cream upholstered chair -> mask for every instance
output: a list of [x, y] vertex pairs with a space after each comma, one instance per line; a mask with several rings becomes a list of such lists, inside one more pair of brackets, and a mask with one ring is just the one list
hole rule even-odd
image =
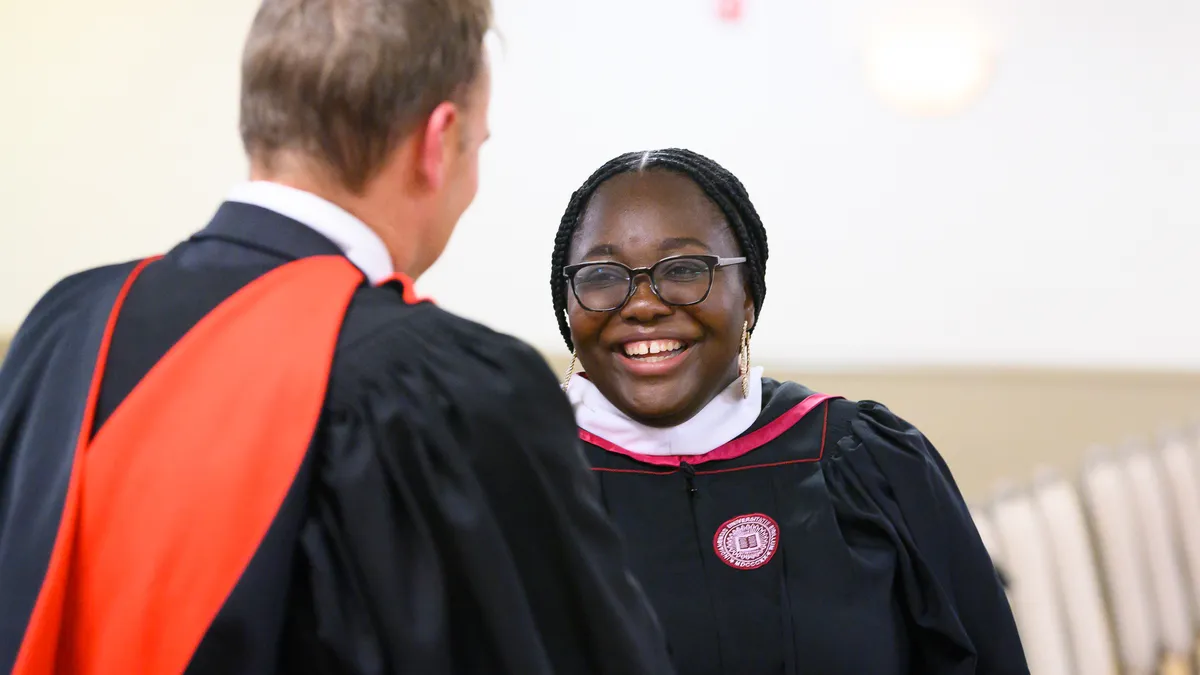
[[996, 566], [1002, 566], [1004, 557], [1002, 546], [991, 515], [987, 507], [976, 504], [969, 508], [974, 523], [982, 541]]
[[[998, 571], [1003, 574], [1011, 586], [1011, 572], [1007, 566], [1000, 536], [989, 509], [979, 505], [972, 505], [970, 509], [971, 516], [982, 541]], [[1006, 589], [1011, 604], [1011, 587]]]
[[1119, 672], [1117, 658], [1095, 554], [1080, 498], [1074, 486], [1058, 475], [1047, 475], [1038, 480], [1033, 495], [1046, 529], [1048, 546], [1052, 553], [1064, 611], [1075, 671], [1079, 675], [1115, 675]]
[[1157, 456], [1147, 451], [1138, 451], [1130, 455], [1125, 461], [1148, 565], [1150, 586], [1157, 614], [1160, 646], [1163, 654], [1163, 673], [1184, 675], [1190, 672], [1190, 661], [1194, 644], [1194, 631], [1189, 589], [1182, 566], [1182, 553], [1173, 511], [1169, 502], [1169, 488], [1164, 480]]
[[[1198, 486], [1200, 486], [1200, 420], [1191, 424], [1181, 436], [1187, 446], [1192, 457], [1193, 464], [1196, 470], [1196, 474]], [[1194, 659], [1197, 673], [1200, 673], [1200, 636], [1198, 636], [1196, 651]], [[1197, 607], [1198, 616], [1200, 616], [1200, 607]], [[1200, 579], [1194, 583], [1200, 584]], [[1189, 526], [1195, 526], [1190, 523]]]
[[1058, 578], [1044, 525], [1031, 496], [1026, 492], [1013, 492], [1000, 497], [992, 507], [992, 516], [1004, 553], [1006, 570], [1011, 574], [1012, 582], [1009, 595], [1030, 670], [1032, 675], [1066, 675], [1074, 673], [1071, 660], [1069, 639], [1059, 592]]
[[1198, 476], [1200, 476], [1200, 422], [1198, 422], [1181, 435], [1181, 437], [1188, 447], [1193, 458], [1193, 464], [1197, 467]]
[[1176, 435], [1166, 439], [1161, 451], [1161, 459], [1175, 517], [1175, 534], [1179, 539], [1188, 576], [1193, 610], [1200, 610], [1200, 525], [1200, 468], [1197, 464], [1197, 458], [1192, 452], [1186, 436]]
[[1112, 458], [1093, 454], [1084, 470], [1082, 483], [1084, 503], [1092, 521], [1100, 568], [1107, 594], [1122, 671], [1127, 675], [1150, 675], [1157, 671], [1159, 647], [1156, 616], [1153, 604], [1153, 592], [1150, 586], [1146, 553], [1139, 531], [1140, 526], [1124, 464]]

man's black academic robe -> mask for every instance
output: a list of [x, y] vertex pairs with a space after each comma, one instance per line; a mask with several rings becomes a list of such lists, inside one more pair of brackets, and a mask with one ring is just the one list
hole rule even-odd
[[[625, 674], [670, 672], [662, 633], [639, 586], [628, 574], [623, 546], [598, 502], [596, 484], [581, 456], [571, 412], [546, 364], [528, 346], [411, 297], [411, 290], [394, 283], [355, 290], [337, 340], [325, 397], [308, 451], [269, 528], [191, 657], [187, 673], [398, 673]], [[40, 302], [18, 334], [0, 372], [0, 670], [8, 673], [18, 654], [55, 543], [77, 436], [98, 431], [167, 352], [204, 317], [254, 280], [295, 259], [341, 254], [331, 242], [295, 221], [255, 206], [226, 202], [208, 227], [144, 269], [132, 284], [117, 316], [91, 429], [81, 431], [88, 386], [104, 338], [106, 318], [134, 264], [93, 269], [62, 281]]]

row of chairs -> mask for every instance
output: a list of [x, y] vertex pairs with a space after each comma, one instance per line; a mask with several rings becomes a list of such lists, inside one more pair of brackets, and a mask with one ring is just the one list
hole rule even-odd
[[1002, 488], [989, 503], [972, 505], [972, 512], [984, 543], [1007, 578], [1010, 598], [1032, 675], [1176, 675], [1200, 673], [1200, 455], [1200, 431], [1172, 438], [1155, 447], [1092, 452], [1076, 480], [1055, 472], [1044, 472], [1028, 486]]

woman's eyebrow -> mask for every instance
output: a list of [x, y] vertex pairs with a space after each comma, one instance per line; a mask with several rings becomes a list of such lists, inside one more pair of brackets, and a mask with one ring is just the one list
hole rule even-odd
[[704, 242], [694, 237], [671, 237], [663, 240], [659, 245], [659, 250], [662, 251], [674, 250], [691, 246], [700, 247], [707, 251], [711, 250], [709, 246]]
[[616, 247], [611, 244], [599, 244], [592, 247], [584, 254], [583, 258], [588, 258], [604, 256], [612, 257], [616, 251]]

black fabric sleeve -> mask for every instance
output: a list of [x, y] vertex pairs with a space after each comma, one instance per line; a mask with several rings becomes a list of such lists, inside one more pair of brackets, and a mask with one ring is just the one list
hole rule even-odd
[[[842, 507], [855, 509], [854, 517], [885, 533], [897, 552], [898, 588], [912, 627], [913, 671], [933, 675], [1026, 675], [1029, 671], [1004, 588], [975, 527], [967, 507], [942, 457], [922, 433], [878, 403], [862, 402], [848, 417], [848, 432], [834, 447], [826, 476]], [[842, 410], [856, 405], [841, 401], [838, 406]]]
[[597, 487], [583, 460], [571, 411], [546, 363], [532, 350], [515, 340], [480, 329], [405, 331], [386, 339], [388, 351], [406, 356], [381, 369], [373, 358], [344, 358], [335, 371], [328, 412], [316, 439], [310, 518], [302, 531], [300, 566], [312, 603], [304, 612], [321, 647], [311, 650], [308, 666], [334, 672], [371, 673], [622, 674], [671, 673], [662, 632], [641, 589], [628, 572], [623, 545], [600, 506]]

